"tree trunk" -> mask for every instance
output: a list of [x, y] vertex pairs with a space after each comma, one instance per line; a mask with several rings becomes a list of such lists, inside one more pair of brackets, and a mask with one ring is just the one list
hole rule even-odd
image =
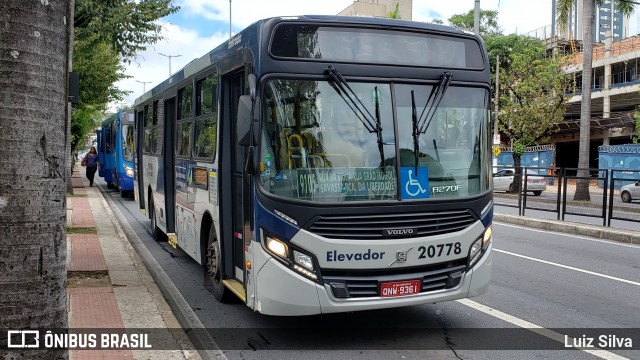
[[[66, 211], [65, 164], [68, 155], [65, 151], [66, 55], [66, 28], [67, 0], [30, 1], [20, 0], [0, 0], [0, 290], [0, 329], [67, 328], [66, 293], [66, 233], [64, 220]], [[65, 358], [67, 351], [47, 349], [47, 351], [13, 349], [10, 353], [0, 349], [0, 359]]]
[[[73, 186], [71, 178], [73, 172], [74, 160], [72, 152], [71, 139], [71, 126], [72, 106], [68, 99], [69, 91], [68, 75], [67, 76], [66, 95], [67, 103], [66, 101], [65, 120], [66, 130], [65, 149], [67, 156], [66, 167], [66, 185], [68, 194], [73, 194]], [[74, 31], [74, 22], [71, 20], [74, 19], [74, 0], [67, 0], [69, 4], [66, 16], [71, 21], [67, 21], [67, 64], [66, 73], [69, 74], [72, 71]]]
[[[592, 59], [593, 37], [595, 0], [583, 0], [583, 16], [582, 20], [583, 26], [583, 61], [582, 84], [582, 95], [581, 104], [580, 127], [579, 157], [577, 177], [581, 177], [588, 178], [589, 174], [588, 170], [589, 166], [591, 103]], [[576, 189], [574, 196], [574, 200], [590, 200], [589, 187], [589, 179], [578, 179]]]

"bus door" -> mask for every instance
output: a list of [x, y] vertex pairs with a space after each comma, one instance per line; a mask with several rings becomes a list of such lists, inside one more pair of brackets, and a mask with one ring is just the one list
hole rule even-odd
[[[97, 137], [97, 143], [96, 145], [99, 164], [104, 164], [104, 152], [102, 151], [103, 145], [103, 136], [102, 129], [98, 129], [97, 131], [96, 129]], [[104, 167], [100, 166], [98, 168], [98, 174], [100, 177], [104, 177]]]
[[164, 144], [163, 148], [164, 164], [164, 177], [163, 181], [164, 187], [165, 212], [166, 218], [166, 234], [175, 233], [175, 144], [175, 137], [177, 112], [176, 111], [176, 97], [164, 101]]
[[251, 224], [251, 206], [250, 178], [244, 171], [247, 148], [239, 145], [239, 140], [236, 133], [237, 109], [240, 97], [243, 93], [245, 88], [245, 71], [240, 71], [223, 76], [223, 122], [223, 148], [220, 167], [224, 169], [221, 178], [221, 189], [231, 189], [231, 191], [220, 191], [221, 209], [223, 246], [225, 275], [226, 279], [234, 279], [242, 283], [245, 283], [244, 249], [245, 243], [250, 243], [252, 235], [250, 230]]
[[135, 170], [134, 179], [134, 197], [137, 202], [140, 209], [145, 209], [146, 207], [143, 176], [143, 150], [142, 152], [144, 137], [144, 114], [141, 110], [137, 115], [135, 123], [136, 134], [135, 137], [135, 144], [134, 148], [136, 152], [134, 158], [134, 166]]

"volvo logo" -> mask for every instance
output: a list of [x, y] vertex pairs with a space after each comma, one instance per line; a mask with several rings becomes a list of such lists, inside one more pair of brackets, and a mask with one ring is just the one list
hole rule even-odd
[[390, 267], [396, 263], [406, 262], [407, 261], [409, 252], [414, 248], [409, 248], [408, 250], [404, 251], [400, 251], [396, 252], [396, 258], [393, 262], [388, 265], [388, 267]]
[[402, 236], [413, 235], [417, 232], [415, 228], [404, 228], [402, 229], [384, 229], [383, 232], [383, 236], [388, 237], [397, 237]]

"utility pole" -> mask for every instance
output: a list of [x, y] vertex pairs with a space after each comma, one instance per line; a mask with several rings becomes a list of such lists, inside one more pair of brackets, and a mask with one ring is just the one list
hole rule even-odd
[[169, 76], [170, 78], [172, 74], [171, 67], [171, 58], [175, 57], [179, 57], [182, 55], [167, 55], [160, 53], [158, 53], [159, 55], [164, 56], [169, 58]]
[[143, 94], [146, 93], [146, 85], [147, 83], [151, 83], [151, 81], [143, 81], [135, 80], [135, 81], [143, 84]]
[[475, 34], [479, 34], [480, 11], [480, 0], [475, 0], [474, 17], [474, 32]]
[[229, 5], [230, 3], [229, 10], [229, 39], [231, 39], [232, 35], [232, 0], [229, 0]]

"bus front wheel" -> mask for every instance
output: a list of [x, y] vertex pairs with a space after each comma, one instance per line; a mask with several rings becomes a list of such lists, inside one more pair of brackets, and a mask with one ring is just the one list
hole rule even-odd
[[154, 240], [159, 242], [163, 240], [163, 234], [162, 232], [157, 225], [155, 210], [153, 203], [150, 203], [149, 206], [150, 215], [151, 223], [151, 230], [152, 236]]
[[206, 264], [205, 264], [207, 273], [211, 287], [211, 292], [218, 301], [223, 303], [228, 302], [232, 299], [232, 295], [229, 289], [228, 289], [223, 285], [222, 280], [223, 263], [220, 243], [217, 238], [215, 233], [215, 229], [213, 225], [211, 225], [209, 232], [208, 242], [206, 250]]

